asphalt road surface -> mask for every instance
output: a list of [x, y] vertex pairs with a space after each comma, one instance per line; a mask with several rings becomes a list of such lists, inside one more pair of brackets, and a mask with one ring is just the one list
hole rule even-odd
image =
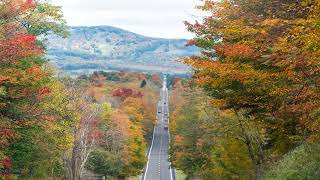
[[169, 158], [168, 154], [169, 144], [170, 139], [169, 138], [168, 122], [169, 120], [168, 94], [168, 90], [166, 86], [166, 77], [163, 83], [163, 87], [160, 92], [160, 100], [158, 104], [157, 111], [157, 122], [154, 131], [152, 143], [148, 155], [148, 160], [143, 177], [143, 180], [175, 180], [175, 176], [174, 171], [170, 166]]

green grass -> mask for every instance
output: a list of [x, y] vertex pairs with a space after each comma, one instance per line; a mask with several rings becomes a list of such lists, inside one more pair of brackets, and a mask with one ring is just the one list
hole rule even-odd
[[131, 177], [130, 180], [139, 180], [139, 176], [134, 176], [136, 177]]
[[320, 175], [320, 144], [309, 144], [311, 145], [304, 144], [290, 152], [285, 155], [279, 162], [275, 163], [271, 170], [267, 172], [263, 179], [266, 180], [308, 180], [319, 179]]
[[187, 176], [183, 173], [184, 172], [180, 170], [176, 170], [176, 179], [179, 180], [185, 180]]

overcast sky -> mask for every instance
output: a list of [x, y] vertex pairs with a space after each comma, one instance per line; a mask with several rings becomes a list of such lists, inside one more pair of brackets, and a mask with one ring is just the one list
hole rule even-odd
[[54, 4], [62, 6], [68, 25], [75, 26], [82, 25], [87, 26], [104, 25], [108, 25], [117, 27], [141, 34], [154, 37], [171, 38], [191, 38], [193, 35], [187, 32], [183, 23], [184, 20], [193, 20], [200, 17], [196, 14], [200, 12], [195, 11], [194, 7], [199, 4], [200, 0], [51, 0]]

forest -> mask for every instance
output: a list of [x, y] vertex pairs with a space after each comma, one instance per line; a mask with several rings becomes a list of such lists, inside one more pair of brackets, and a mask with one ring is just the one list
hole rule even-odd
[[[195, 35], [185, 46], [195, 46], [202, 50], [200, 54], [178, 60], [192, 68], [192, 78], [169, 77], [170, 99], [170, 161], [175, 169], [187, 179], [222, 180], [281, 180], [320, 179], [320, 38], [320, 2], [316, 0], [223, 0], [219, 1], [205, 0], [197, 9], [205, 14], [201, 21], [185, 22], [186, 28]], [[161, 75], [132, 72], [96, 72], [75, 77], [59, 76], [56, 68], [47, 58], [47, 44], [50, 34], [64, 38], [70, 35], [61, 8], [43, 0], [0, 0], [0, 180], [21, 179], [65, 179], [70, 180], [89, 179], [97, 175], [102, 175], [112, 179], [133, 179], [142, 174], [147, 160], [147, 153], [152, 137], [159, 91], [162, 84]]]
[[14, 179], [18, 178], [33, 179], [63, 178], [70, 179], [87, 179], [92, 174], [106, 175], [122, 179], [140, 174], [146, 161], [145, 153], [152, 131], [155, 118], [153, 114], [156, 108], [156, 96], [161, 83], [159, 75], [146, 75], [142, 73], [130, 73], [126, 72], [110, 73], [97, 72], [89, 76], [81, 76], [77, 78], [55, 76], [55, 68], [50, 65], [45, 57], [46, 47], [46, 36], [53, 33], [64, 37], [68, 35], [60, 8], [45, 2], [41, 3], [30, 1], [1, 1], [0, 56], [0, 160], [0, 171], [9, 173], [1, 173], [0, 179]]
[[233, 0], [211, 1], [207, 0], [198, 8], [208, 15], [201, 21], [193, 22], [185, 22], [187, 29], [195, 34], [195, 38], [189, 41], [188, 45], [196, 45], [202, 49], [202, 55], [187, 58], [180, 60], [193, 67], [193, 79], [186, 82], [177, 83], [172, 92], [177, 96], [172, 96], [174, 116], [171, 121], [172, 140], [171, 149], [171, 161], [176, 168], [183, 171], [189, 178], [212, 179], [277, 179], [282, 180], [319, 179], [319, 165], [320, 91], [320, 45], [319, 41], [320, 35], [320, 2], [305, 0], [299, 1], [287, 0]]

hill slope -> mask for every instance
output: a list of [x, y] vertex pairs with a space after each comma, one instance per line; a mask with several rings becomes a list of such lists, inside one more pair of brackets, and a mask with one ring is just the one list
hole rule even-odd
[[185, 47], [184, 44], [188, 41], [184, 39], [164, 39], [147, 37], [113, 27], [107, 26], [98, 26], [94, 27], [70, 27], [71, 34], [66, 40], [55, 36], [49, 38], [48, 52], [48, 56], [59, 68], [64, 74], [83, 74], [98, 70], [110, 71], [119, 70], [133, 71], [152, 72], [164, 72], [181, 74], [186, 72], [189, 69], [183, 64], [176, 62], [178, 58], [190, 56], [198, 53], [198, 49], [194, 47]]

